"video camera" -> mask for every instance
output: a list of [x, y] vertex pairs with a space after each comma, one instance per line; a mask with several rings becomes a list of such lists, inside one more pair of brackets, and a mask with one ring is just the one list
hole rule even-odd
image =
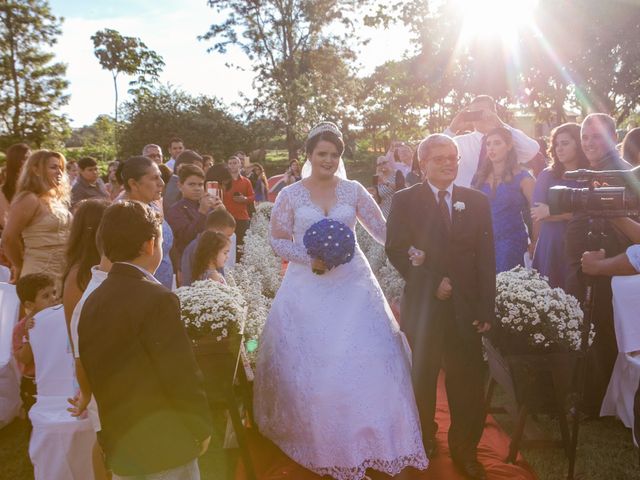
[[[549, 208], [552, 215], [567, 213], [585, 213], [593, 217], [603, 217], [607, 218], [636, 216], [640, 215], [640, 166], [629, 170], [611, 170], [597, 171], [582, 169], [565, 172], [563, 178], [576, 180], [586, 186], [581, 188], [574, 188], [563, 186], [551, 187], [549, 191]], [[594, 181], [603, 186], [594, 187]]]

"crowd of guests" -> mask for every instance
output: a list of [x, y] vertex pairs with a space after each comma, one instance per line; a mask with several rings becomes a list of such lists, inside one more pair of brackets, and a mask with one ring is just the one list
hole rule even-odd
[[[174, 138], [169, 143], [170, 159], [164, 164], [161, 146], [154, 144], [145, 145], [141, 155], [110, 163], [104, 176], [100, 176], [99, 163], [90, 156], [67, 162], [61, 153], [48, 150], [31, 151], [27, 144], [16, 144], [8, 149], [0, 197], [0, 264], [10, 268], [11, 282], [15, 283], [24, 315], [13, 331], [13, 352], [22, 374], [21, 393], [25, 414], [34, 403], [36, 391], [34, 360], [28, 337], [37, 313], [62, 301], [71, 343], [76, 361], [76, 374], [82, 395], [75, 400], [77, 409], [86, 409], [96, 431], [102, 431], [95, 401], [88, 403], [92, 393], [89, 380], [92, 376], [91, 367], [84, 368], [81, 343], [78, 336], [80, 313], [90, 293], [107, 280], [112, 269], [121, 264], [134, 264], [144, 242], [162, 245], [146, 255], [146, 278], [171, 289], [207, 278], [225, 284], [224, 269], [232, 266], [241, 255], [243, 240], [256, 204], [267, 199], [270, 192], [264, 169], [260, 163], [251, 164], [242, 152], [238, 152], [223, 163], [215, 163], [213, 158], [185, 148], [181, 139]], [[96, 478], [108, 478], [103, 449], [95, 445], [94, 463]], [[291, 164], [279, 183], [282, 187], [300, 179], [298, 162]], [[119, 219], [107, 225], [105, 218], [117, 206], [122, 206]], [[150, 462], [154, 465], [174, 461], [169, 459]], [[197, 383], [195, 366], [190, 381]], [[171, 323], [180, 317], [174, 309]], [[176, 378], [184, 373], [176, 371]]]
[[[480, 190], [488, 197], [491, 208], [497, 273], [507, 271], [519, 265], [534, 268], [547, 277], [552, 287], [560, 287], [584, 303], [587, 283], [582, 267], [584, 260], [594, 261], [588, 252], [594, 248], [589, 242], [589, 216], [584, 212], [551, 212], [550, 188], [558, 186], [585, 188], [586, 184], [563, 178], [565, 172], [580, 169], [603, 170], [625, 170], [640, 165], [640, 127], [628, 131], [621, 142], [614, 119], [607, 114], [589, 114], [582, 123], [565, 123], [552, 130], [547, 151], [541, 150], [541, 143], [503, 122], [496, 113], [495, 103], [491, 97], [479, 96], [474, 99], [466, 110], [457, 115], [444, 133], [454, 139], [458, 149], [458, 158], [442, 159], [444, 169], [448, 161], [458, 163], [459, 169], [455, 184]], [[602, 274], [594, 280], [593, 320], [596, 336], [588, 358], [589, 374], [585, 391], [584, 412], [591, 417], [598, 417], [618, 352], [614, 325], [610, 278]], [[386, 217], [392, 197], [397, 190], [415, 182], [410, 177], [414, 169], [410, 167], [411, 147], [399, 143], [377, 161], [377, 172], [371, 190]], [[634, 237], [625, 234], [619, 220], [604, 222], [604, 244], [600, 245], [609, 258], [624, 253]], [[482, 112], [468, 122], [469, 112]], [[620, 271], [624, 273], [629, 262], [625, 260]]]
[[[297, 160], [292, 160], [284, 174], [271, 186], [261, 163], [252, 163], [239, 151], [222, 164], [185, 146], [182, 140], [174, 137], [168, 144], [170, 157], [165, 163], [160, 145], [146, 144], [141, 155], [110, 163], [103, 178], [96, 159], [89, 157], [67, 162], [62, 154], [48, 150], [31, 151], [25, 143], [8, 148], [0, 196], [1, 262], [9, 267], [25, 314], [14, 330], [13, 347], [23, 378], [21, 390], [27, 410], [35, 393], [33, 357], [28, 338], [34, 315], [51, 305], [61, 296], [76, 363], [76, 373], [81, 393], [75, 401], [77, 412], [87, 409], [95, 429], [110, 439], [95, 446], [94, 465], [97, 478], [109, 478], [103, 457], [105, 452], [116, 475], [137, 475], [177, 467], [194, 470], [193, 459], [206, 448], [210, 431], [206, 404], [184, 332], [175, 330], [180, 313], [175, 299], [166, 295], [167, 290], [205, 278], [224, 283], [224, 270], [241, 257], [243, 242], [255, 204], [267, 200], [286, 186], [301, 180], [302, 170]], [[604, 114], [590, 114], [581, 125], [567, 122], [551, 131], [548, 151], [541, 151], [539, 142], [500, 120], [492, 97], [477, 96], [444, 133], [455, 140], [459, 155], [438, 159], [443, 169], [454, 163], [460, 164], [456, 184], [480, 190], [488, 196], [492, 210], [497, 272], [529, 264], [549, 278], [550, 285], [563, 288], [582, 299], [585, 281], [579, 269], [587, 234], [582, 215], [550, 212], [549, 191], [552, 186], [579, 186], [575, 181], [563, 179], [564, 172], [580, 168], [625, 169], [640, 163], [640, 129], [629, 130], [619, 150], [614, 119]], [[117, 377], [129, 382], [144, 374], [155, 379], [141, 388], [168, 403], [167, 395], [185, 396], [182, 412], [170, 407], [171, 416], [161, 420], [179, 425], [177, 443], [185, 448], [170, 453], [168, 445], [159, 445], [152, 456], [133, 444], [129, 445], [138, 467], [131, 469], [133, 460], [112, 447], [120, 441], [144, 444], [153, 435], [151, 431], [138, 431], [134, 439], [124, 432], [116, 403], [126, 397], [135, 415], [145, 416], [138, 397], [118, 391]], [[147, 345], [127, 345], [133, 351], [148, 347], [162, 367], [139, 365], [118, 370], [118, 361], [107, 375], [102, 367], [110, 355], [98, 345], [113, 334], [90, 322], [85, 327], [79, 320], [86, 313], [97, 317], [135, 323], [145, 331]], [[395, 192], [424, 180], [413, 147], [399, 142], [377, 160], [371, 190], [386, 218]], [[590, 392], [592, 413], [596, 415], [615, 359], [616, 347], [612, 319], [610, 285], [605, 281], [596, 286], [606, 299], [598, 304]], [[103, 400], [100, 419], [91, 392], [100, 389]], [[617, 237], [617, 243], [609, 251], [620, 254], [629, 243]], [[167, 325], [165, 330], [143, 325], [156, 317]], [[111, 282], [100, 298], [88, 295], [105, 282]], [[172, 365], [158, 349], [175, 348]], [[124, 303], [137, 307], [122, 312]], [[194, 416], [188, 421], [179, 416], [187, 413]], [[470, 120], [469, 112], [480, 112]], [[122, 302], [129, 297], [140, 301]]]

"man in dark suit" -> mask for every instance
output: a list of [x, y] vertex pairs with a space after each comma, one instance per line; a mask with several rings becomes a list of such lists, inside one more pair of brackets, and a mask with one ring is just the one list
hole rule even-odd
[[163, 479], [199, 479], [197, 457], [206, 451], [212, 430], [210, 413], [199, 370], [181, 318], [179, 300], [174, 294], [156, 281], [152, 274], [160, 263], [162, 256], [161, 218], [155, 211], [139, 202], [127, 201], [109, 206], [100, 225], [100, 236], [105, 256], [114, 263], [107, 279], [86, 299], [79, 322], [79, 354], [98, 406], [102, 429], [97, 436], [115, 478], [154, 478], [161, 474]]
[[387, 224], [386, 251], [391, 262], [406, 281], [401, 309], [402, 325], [413, 350], [413, 380], [426, 451], [429, 456], [435, 455], [437, 425], [434, 421], [437, 378], [442, 365], [445, 371], [445, 381], [451, 415], [451, 425], [448, 437], [452, 459], [463, 473], [472, 479], [485, 479], [485, 473], [475, 454], [484, 426], [484, 365], [482, 357], [481, 334], [489, 330], [494, 319], [495, 289], [495, 257], [490, 206], [485, 195], [477, 191], [452, 185], [457, 175], [459, 155], [454, 141], [445, 135], [435, 134], [423, 140], [418, 148], [418, 160], [427, 180], [395, 194]]

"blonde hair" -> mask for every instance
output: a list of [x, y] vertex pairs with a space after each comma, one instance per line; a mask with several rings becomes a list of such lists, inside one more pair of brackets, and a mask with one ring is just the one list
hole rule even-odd
[[[61, 153], [48, 150], [38, 150], [30, 155], [24, 164], [17, 183], [16, 196], [20, 196], [30, 192], [40, 197], [50, 193], [52, 198], [65, 203], [69, 203], [70, 188], [65, 170], [66, 162], [65, 158]], [[48, 179], [48, 162], [50, 158], [54, 158], [58, 159], [63, 176], [59, 185], [55, 186], [50, 183]]]

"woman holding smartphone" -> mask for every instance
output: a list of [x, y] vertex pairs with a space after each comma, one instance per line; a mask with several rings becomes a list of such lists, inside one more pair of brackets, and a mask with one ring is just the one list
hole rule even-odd
[[369, 190], [379, 205], [386, 219], [390, 211], [392, 198], [395, 192], [405, 187], [405, 180], [401, 171], [395, 169], [392, 162], [385, 156], [379, 156], [376, 162], [376, 174], [373, 178], [373, 186]]

